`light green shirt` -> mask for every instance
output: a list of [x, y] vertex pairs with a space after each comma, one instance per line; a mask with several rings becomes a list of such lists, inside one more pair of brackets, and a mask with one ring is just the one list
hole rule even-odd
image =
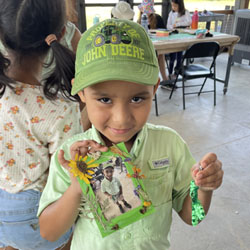
[[[95, 221], [81, 217], [77, 220], [72, 241], [71, 250], [79, 250], [83, 249], [94, 250], [149, 250], [166, 250], [170, 247], [169, 234], [172, 218], [172, 208], [178, 212], [182, 209], [183, 201], [188, 193], [191, 176], [190, 170], [195, 162], [186, 144], [180, 136], [173, 130], [166, 127], [146, 124], [138, 135], [130, 152], [134, 164], [141, 169], [141, 173], [147, 177], [143, 181], [145, 188], [148, 193], [155, 208], [155, 212], [138, 221], [133, 223], [126, 227], [117, 231], [106, 237], [102, 238]], [[58, 164], [57, 153], [53, 156], [51, 163], [49, 176], [47, 184], [41, 198], [38, 215], [49, 205], [60, 198], [70, 185], [70, 178], [68, 172]], [[96, 129], [93, 127], [84, 133], [75, 136], [64, 143], [62, 147], [65, 152], [65, 158], [70, 159], [69, 149], [73, 142], [85, 139], [92, 139], [100, 143], [104, 143]]]
[[106, 192], [111, 195], [115, 195], [119, 194], [120, 190], [121, 183], [120, 182], [117, 178], [113, 177], [112, 176], [112, 180], [111, 182], [105, 178], [104, 179], [101, 183], [101, 190], [104, 194]]

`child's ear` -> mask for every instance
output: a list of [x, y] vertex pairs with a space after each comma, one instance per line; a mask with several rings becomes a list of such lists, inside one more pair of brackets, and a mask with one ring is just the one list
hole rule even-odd
[[154, 96], [159, 86], [160, 82], [160, 78], [159, 77], [156, 85], [154, 85]]
[[[83, 103], [85, 103], [85, 99], [84, 95], [83, 90], [77, 93]], [[71, 81], [71, 85], [73, 86], [75, 78], [74, 77]]]
[[83, 103], [85, 103], [85, 98], [83, 90], [77, 93]]

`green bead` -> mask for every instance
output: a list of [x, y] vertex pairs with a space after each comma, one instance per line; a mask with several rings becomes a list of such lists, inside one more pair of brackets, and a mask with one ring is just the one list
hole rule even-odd
[[195, 226], [199, 223], [199, 221], [203, 220], [205, 216], [205, 213], [203, 207], [198, 199], [198, 191], [199, 187], [195, 185], [194, 181], [192, 180], [190, 184], [190, 195], [192, 202], [192, 225]]

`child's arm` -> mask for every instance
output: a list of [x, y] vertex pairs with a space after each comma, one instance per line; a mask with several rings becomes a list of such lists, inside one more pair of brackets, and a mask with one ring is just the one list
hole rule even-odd
[[172, 10], [169, 14], [169, 16], [167, 22], [167, 30], [172, 30], [173, 28], [173, 23], [174, 25], [173, 20], [173, 13]]
[[104, 194], [110, 198], [111, 199], [112, 199], [112, 195], [107, 192], [104, 192]]
[[[81, 192], [80, 185], [76, 182], [72, 180], [75, 177], [71, 178], [72, 183], [60, 199], [50, 205], [44, 209], [39, 218], [40, 228], [40, 232], [42, 237], [50, 241], [55, 241], [62, 235], [69, 230], [74, 223], [79, 213], [78, 209], [80, 205], [81, 196]], [[64, 158], [64, 153], [61, 149], [58, 156], [58, 159], [61, 165], [65, 167], [67, 164]]]
[[[78, 215], [79, 211], [78, 209], [80, 205], [82, 192], [79, 184], [76, 178], [70, 173], [71, 184], [63, 195], [55, 202], [46, 207], [41, 214], [39, 218], [40, 228], [40, 232], [42, 237], [50, 241], [55, 241], [62, 235], [69, 230], [74, 223]], [[85, 156], [87, 152], [94, 151], [106, 151], [107, 147], [102, 146], [94, 141], [88, 140], [76, 142], [70, 147], [70, 151], [71, 159], [75, 159], [76, 152], [80, 155]], [[58, 155], [58, 160], [61, 165], [65, 168], [69, 170], [69, 161], [64, 158], [64, 151], [61, 150]]]
[[[203, 206], [206, 215], [209, 209], [212, 197], [213, 190], [217, 189], [221, 185], [223, 176], [222, 163], [218, 160], [216, 154], [210, 153], [202, 157], [204, 158], [200, 161], [200, 165], [204, 169], [200, 171], [196, 164], [191, 170], [192, 172], [192, 176], [195, 181], [195, 185], [199, 186], [198, 194], [198, 198]], [[192, 202], [189, 193], [185, 198], [182, 209], [179, 213], [179, 216], [188, 224], [192, 225]]]

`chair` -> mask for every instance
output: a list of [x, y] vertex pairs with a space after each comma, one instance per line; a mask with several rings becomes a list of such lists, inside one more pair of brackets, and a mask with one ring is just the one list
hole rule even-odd
[[[220, 47], [217, 42], [201, 42], [193, 45], [188, 48], [185, 52], [182, 58], [181, 68], [178, 70], [176, 78], [170, 94], [169, 99], [171, 99], [173, 93], [176, 88], [182, 88], [183, 104], [183, 109], [185, 109], [185, 96], [192, 94], [198, 94], [198, 97], [201, 93], [214, 92], [214, 105], [216, 105], [216, 58], [218, 54]], [[209, 68], [199, 64], [191, 64], [188, 62], [192, 59], [201, 58], [205, 57], [212, 58], [212, 62]], [[208, 77], [209, 78], [214, 80], [214, 86], [213, 90], [202, 91]], [[186, 85], [185, 82], [192, 79], [196, 79], [199, 78], [205, 78], [203, 84]], [[196, 87], [201, 86], [200, 90], [197, 92], [185, 92], [185, 88], [190, 87]], [[182, 76], [182, 86], [176, 86], [179, 76]]]
[[239, 9], [241, 10], [237, 10], [235, 14], [235, 18], [233, 30], [233, 34], [237, 35], [240, 37], [240, 41], [235, 45], [233, 57], [233, 63], [236, 62], [241, 64], [243, 59], [249, 60], [248, 61], [250, 66], [250, 35], [249, 31], [250, 27], [250, 10], [248, 9]]

